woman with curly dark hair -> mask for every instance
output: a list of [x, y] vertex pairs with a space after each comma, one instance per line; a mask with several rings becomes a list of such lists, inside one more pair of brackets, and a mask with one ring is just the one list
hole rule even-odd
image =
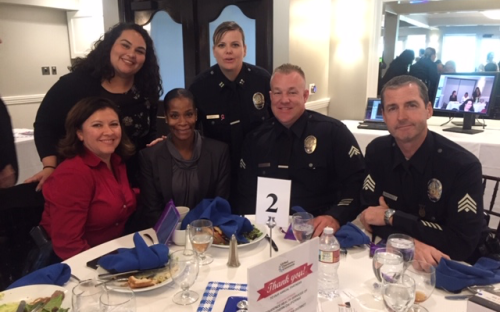
[[[135, 146], [136, 150], [140, 150], [156, 138], [156, 124], [157, 104], [162, 91], [160, 74], [152, 40], [148, 33], [141, 26], [134, 24], [121, 23], [114, 26], [101, 37], [95, 44], [91, 52], [84, 58], [77, 59], [71, 69], [71, 73], [61, 77], [46, 94], [38, 110], [34, 126], [36, 147], [43, 164], [43, 170], [25, 182], [39, 181], [38, 190], [58, 164], [57, 155], [57, 143], [65, 134], [64, 121], [69, 111], [79, 100], [91, 96], [100, 96], [111, 100], [116, 103], [120, 110], [120, 116], [125, 132]], [[134, 156], [126, 163], [131, 183], [135, 185], [137, 167], [137, 161]]]

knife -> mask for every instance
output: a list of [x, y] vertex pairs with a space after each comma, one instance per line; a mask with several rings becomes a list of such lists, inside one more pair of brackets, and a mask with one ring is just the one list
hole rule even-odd
[[265, 236], [265, 237], [271, 244], [272, 248], [277, 252], [278, 252], [278, 248], [274, 241], [274, 240], [271, 239], [267, 233]]
[[167, 266], [163, 266], [161, 267], [152, 269], [144, 270], [134, 270], [125, 272], [117, 273], [108, 273], [100, 274], [98, 275], [98, 279], [104, 280], [108, 279], [115, 280], [113, 279], [123, 278], [136, 275], [150, 274], [153, 273], [158, 272], [167, 268]]
[[16, 312], [24, 312], [26, 304], [26, 301], [25, 300], [21, 300], [17, 309]]
[[445, 296], [445, 299], [450, 300], [465, 300], [470, 298], [474, 296], [475, 295], [452, 295], [448, 296]]

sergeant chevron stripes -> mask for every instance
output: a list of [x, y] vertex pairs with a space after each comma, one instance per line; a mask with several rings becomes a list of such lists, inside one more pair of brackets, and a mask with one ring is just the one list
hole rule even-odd
[[350, 158], [351, 158], [356, 155], [359, 155], [360, 153], [359, 149], [355, 148], [357, 147], [352, 146], [348, 154], [349, 154]]
[[439, 225], [435, 223], [430, 222], [422, 220], [420, 221], [422, 222], [424, 226], [430, 227], [438, 230], [443, 231], [443, 230], [440, 225]]
[[373, 192], [375, 191], [375, 188], [376, 184], [370, 175], [368, 175], [365, 179], [363, 185], [363, 189], [365, 190], [369, 190]]
[[477, 205], [475, 201], [468, 195], [470, 194], [466, 194], [458, 203], [458, 212], [464, 211], [467, 212], [471, 211], [477, 214]]
[[245, 169], [246, 169], [246, 164], [243, 159], [240, 159], [240, 168]]
[[343, 199], [336, 205], [341, 206], [348, 206], [353, 200], [354, 199], [346, 198], [348, 199]]

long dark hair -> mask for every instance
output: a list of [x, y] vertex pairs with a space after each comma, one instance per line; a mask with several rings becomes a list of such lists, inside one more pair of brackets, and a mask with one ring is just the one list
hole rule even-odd
[[[66, 135], [59, 143], [58, 153], [63, 159], [72, 158], [78, 155], [82, 155], [84, 152], [83, 142], [78, 139], [77, 132], [78, 130], [82, 130], [83, 123], [93, 114], [97, 111], [108, 108], [112, 109], [119, 117], [118, 107], [109, 99], [101, 97], [88, 97], [81, 100], [71, 109], [66, 118], [65, 125]], [[122, 129], [122, 134], [120, 142], [115, 151], [119, 155], [123, 158], [126, 159], [133, 155], [135, 151], [135, 148], [125, 133], [121, 120], [120, 121], [120, 126]]]
[[163, 92], [162, 85], [158, 63], [152, 39], [143, 27], [133, 23], [119, 23], [110, 28], [100, 39], [95, 42], [92, 51], [84, 58], [77, 58], [70, 70], [75, 71], [82, 70], [90, 73], [92, 77], [102, 80], [109, 80], [115, 76], [115, 72], [110, 60], [111, 49], [115, 42], [125, 30], [134, 30], [142, 36], [146, 44], [146, 52], [145, 61], [141, 69], [134, 75], [134, 85], [142, 96], [148, 99], [152, 102], [156, 103]]

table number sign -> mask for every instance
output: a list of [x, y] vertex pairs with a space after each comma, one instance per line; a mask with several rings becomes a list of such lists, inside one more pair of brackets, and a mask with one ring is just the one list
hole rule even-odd
[[261, 224], [266, 224], [270, 217], [272, 217], [278, 226], [286, 228], [289, 224], [290, 197], [291, 189], [291, 180], [258, 177], [256, 205], [256, 223]]
[[248, 285], [247, 289], [248, 295], [249, 309], [253, 311], [269, 312], [273, 311], [285, 311], [308, 312], [317, 310], [318, 256], [319, 244], [319, 240], [317, 237], [299, 245], [291, 250], [252, 267], [247, 270], [248, 280]]

